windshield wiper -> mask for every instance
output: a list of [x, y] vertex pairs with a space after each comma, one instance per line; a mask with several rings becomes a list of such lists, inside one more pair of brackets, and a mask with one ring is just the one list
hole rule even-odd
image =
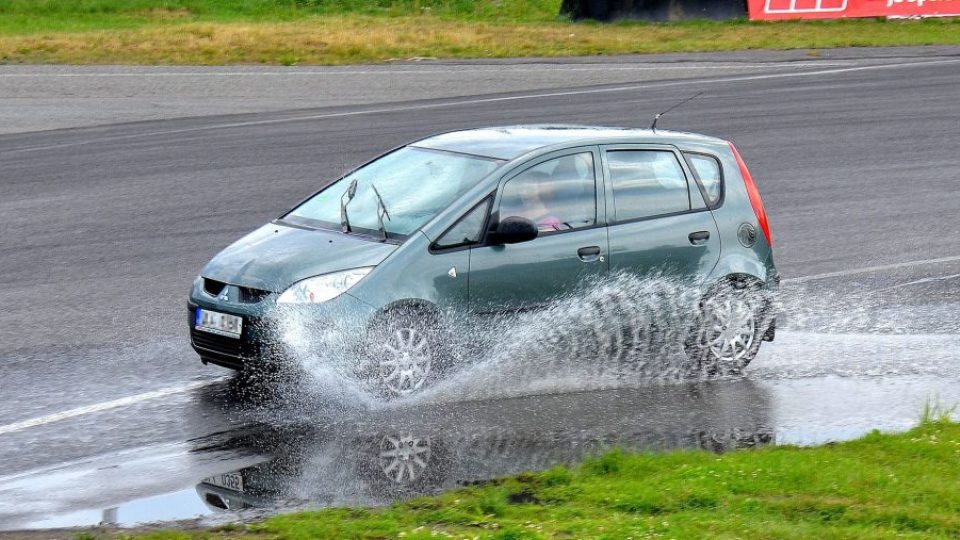
[[358, 179], [354, 178], [348, 188], [341, 197], [340, 213], [341, 221], [341, 226], [344, 233], [351, 233], [351, 228], [347, 211], [347, 206], [354, 196], [357, 189]]
[[386, 242], [388, 238], [387, 230], [386, 230], [383, 219], [386, 215], [387, 220], [391, 220], [389, 213], [377, 188], [371, 182], [371, 187], [375, 194], [378, 201], [378, 210], [377, 214], [378, 220], [378, 227], [383, 236], [382, 242]]

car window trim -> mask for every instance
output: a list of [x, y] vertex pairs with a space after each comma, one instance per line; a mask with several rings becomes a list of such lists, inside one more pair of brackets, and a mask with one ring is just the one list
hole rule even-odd
[[583, 231], [606, 227], [608, 225], [596, 222], [592, 225], [570, 229], [547, 231], [539, 231], [537, 238], [553, 236], [561, 234], [573, 233]]
[[710, 208], [704, 208], [694, 209], [683, 211], [646, 216], [611, 222], [609, 226], [628, 224], [659, 219], [704, 212], [709, 212]]
[[[725, 175], [722, 161], [719, 156], [703, 151], [692, 151], [682, 150], [681, 152], [696, 182], [706, 204], [708, 209], [713, 210], [721, 207], [725, 199]], [[703, 156], [714, 160], [717, 164], [719, 173], [720, 195], [715, 204], [711, 202], [703, 185], [695, 166], [688, 160], [688, 155]]]
[[415, 149], [439, 153], [474, 158], [497, 163], [502, 164], [506, 163], [508, 160], [491, 156], [484, 155], [446, 149], [419, 146], [416, 144], [411, 144], [406, 147], [417, 148]]

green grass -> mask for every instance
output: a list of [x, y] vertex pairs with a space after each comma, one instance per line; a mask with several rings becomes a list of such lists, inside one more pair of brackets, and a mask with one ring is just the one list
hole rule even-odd
[[0, 14], [46, 15], [51, 16], [99, 14], [123, 14], [140, 13], [156, 9], [172, 11], [187, 11], [201, 16], [230, 17], [298, 16], [315, 14], [348, 13], [407, 15], [429, 11], [439, 14], [479, 17], [504, 16], [546, 20], [557, 18], [561, 0], [5, 0], [0, 6]]
[[797, 21], [762, 23], [743, 21], [688, 21], [672, 23], [625, 22], [603, 25], [591, 22], [574, 23], [558, 15], [560, 0], [43, 0], [0, 0], [0, 63], [153, 64], [337, 64], [382, 62], [428, 57], [459, 58], [611, 54], [666, 52], [916, 45], [960, 45], [960, 19]]
[[813, 539], [954, 538], [960, 537], [960, 426], [934, 410], [917, 429], [898, 435], [871, 434], [855, 441], [812, 448], [770, 447], [718, 455], [695, 451], [637, 454], [612, 452], [570, 469], [559, 467], [543, 472], [525, 474], [449, 492], [436, 497], [415, 499], [380, 509], [333, 509], [275, 516], [259, 523], [200, 531], [158, 531], [135, 536], [141, 539], [256, 538], [435, 538], [439, 537], [509, 539], [568, 538], [624, 539], [629, 538], [809, 538]]
[[506, 20], [512, 22], [559, 21], [559, 0], [260, 0], [1, 0], [0, 5], [0, 32], [21, 35], [47, 31], [115, 30], [190, 22], [284, 22], [304, 20], [319, 16], [345, 15], [393, 17], [402, 16], [430, 16], [447, 19], [486, 21]]

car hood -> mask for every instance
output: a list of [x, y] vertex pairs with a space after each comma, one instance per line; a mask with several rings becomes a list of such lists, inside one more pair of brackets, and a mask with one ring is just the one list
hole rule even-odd
[[201, 272], [204, 277], [236, 285], [281, 293], [295, 282], [314, 276], [360, 267], [377, 265], [396, 249], [396, 245], [376, 242], [333, 231], [300, 229], [279, 224], [268, 224], [247, 235], [222, 251], [211, 260]]

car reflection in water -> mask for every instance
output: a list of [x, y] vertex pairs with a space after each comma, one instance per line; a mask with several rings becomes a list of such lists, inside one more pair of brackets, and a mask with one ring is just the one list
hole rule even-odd
[[381, 505], [409, 496], [429, 494], [478, 481], [575, 462], [613, 448], [641, 450], [700, 449], [719, 452], [774, 443], [773, 431], [768, 420], [769, 396], [749, 379], [649, 386], [645, 387], [484, 401], [393, 407], [319, 425], [255, 425], [232, 433], [202, 450], [235, 450], [272, 456], [267, 461], [241, 470], [204, 479], [196, 488], [203, 501], [214, 510], [236, 510], [296, 505], [324, 506]]

